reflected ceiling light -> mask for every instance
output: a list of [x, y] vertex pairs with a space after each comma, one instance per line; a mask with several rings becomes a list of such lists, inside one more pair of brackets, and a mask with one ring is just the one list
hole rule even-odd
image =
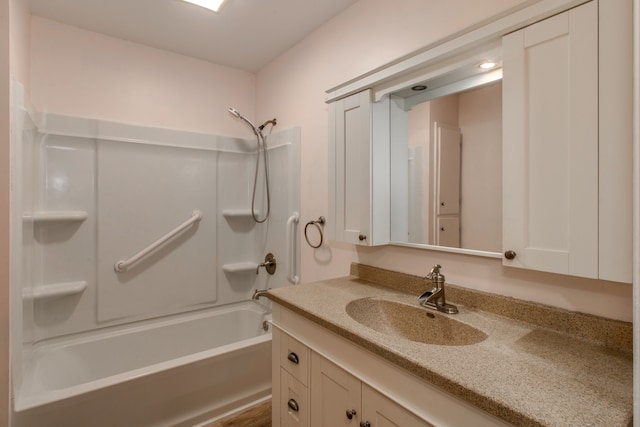
[[425, 85], [416, 85], [411, 88], [414, 91], [423, 91], [427, 89], [427, 86]]
[[478, 66], [482, 69], [485, 70], [494, 69], [497, 65], [497, 63], [493, 61], [488, 60], [483, 62]]
[[197, 5], [210, 10], [214, 12], [218, 12], [222, 7], [224, 3], [225, 0], [182, 0], [184, 1], [193, 4]]

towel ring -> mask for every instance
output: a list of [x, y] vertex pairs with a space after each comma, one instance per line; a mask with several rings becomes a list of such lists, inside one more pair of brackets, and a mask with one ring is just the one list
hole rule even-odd
[[[304, 231], [305, 238], [307, 242], [312, 248], [316, 249], [320, 247], [323, 243], [323, 230], [322, 226], [326, 223], [324, 216], [319, 216], [318, 220], [312, 221], [307, 222], [305, 226]], [[312, 244], [308, 236], [308, 227], [313, 224], [317, 229], [320, 235], [320, 242], [316, 245]]]

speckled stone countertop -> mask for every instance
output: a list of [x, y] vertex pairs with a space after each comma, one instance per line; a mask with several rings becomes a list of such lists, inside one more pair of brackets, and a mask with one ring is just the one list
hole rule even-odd
[[461, 312], [451, 317], [485, 333], [488, 337], [479, 343], [461, 346], [425, 344], [411, 341], [394, 334], [379, 332], [356, 321], [346, 311], [350, 302], [365, 298], [372, 298], [418, 306], [416, 295], [428, 287], [424, 279], [355, 264], [352, 268], [352, 276], [269, 291], [269, 299], [342, 336], [436, 386], [516, 426], [629, 426], [632, 419], [632, 327], [630, 323], [605, 319], [470, 290], [450, 285], [447, 289], [447, 302], [457, 304]]

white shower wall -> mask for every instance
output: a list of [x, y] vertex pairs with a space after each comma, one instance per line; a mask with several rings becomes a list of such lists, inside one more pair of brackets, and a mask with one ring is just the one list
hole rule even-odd
[[[286, 222], [293, 211], [299, 210], [299, 129], [278, 132], [268, 137], [271, 193], [271, 219], [264, 224], [257, 224], [248, 216], [255, 163], [255, 140], [232, 138], [53, 115], [43, 115], [36, 119], [40, 131], [23, 132], [23, 195], [23, 224], [23, 342], [31, 342], [108, 326], [250, 299], [254, 290], [287, 285]], [[202, 212], [202, 220], [123, 273], [115, 273], [113, 266], [117, 260], [126, 259], [190, 217], [196, 209]], [[257, 276], [254, 268], [228, 274], [223, 267], [240, 263], [257, 266], [269, 251], [279, 260], [275, 276], [268, 276], [263, 268]], [[67, 287], [67, 294], [46, 297], [37, 294], [53, 290], [56, 286]], [[68, 218], [61, 220], [42, 219], [48, 213], [66, 213]], [[262, 218], [264, 189], [258, 186], [258, 205]]]

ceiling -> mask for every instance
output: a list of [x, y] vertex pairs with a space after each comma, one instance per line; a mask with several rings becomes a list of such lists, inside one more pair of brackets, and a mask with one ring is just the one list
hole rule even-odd
[[227, 0], [221, 11], [217, 14], [197, 6], [177, 0], [29, 0], [32, 14], [92, 31], [161, 49], [252, 72], [257, 71], [357, 0]]

